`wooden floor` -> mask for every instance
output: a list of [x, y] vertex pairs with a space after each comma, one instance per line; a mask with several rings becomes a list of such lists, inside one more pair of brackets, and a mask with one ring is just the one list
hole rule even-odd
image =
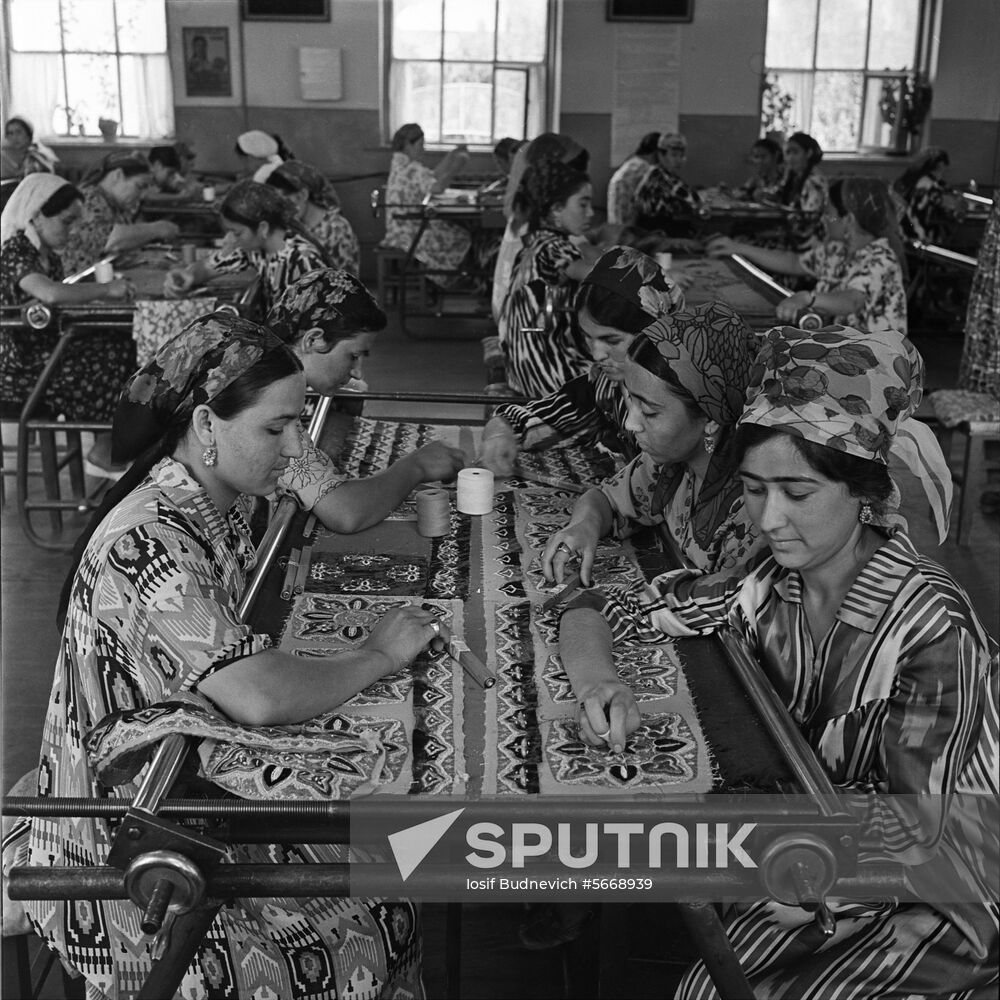
[[[54, 619], [57, 596], [68, 565], [67, 555], [46, 552], [31, 545], [20, 531], [11, 484], [8, 480], [7, 500], [0, 515], [2, 534], [2, 769], [4, 789], [37, 763], [41, 728], [49, 693], [58, 642]], [[526, 952], [517, 939], [517, 926], [524, 916], [519, 905], [465, 907], [463, 921], [462, 978], [458, 995], [468, 1000], [509, 997], [596, 996], [597, 919], [589, 923], [582, 941], [566, 948], [540, 952]], [[476, 391], [483, 389], [484, 371], [479, 340], [455, 338], [456, 325], [441, 331], [448, 339], [411, 340], [392, 327], [379, 336], [365, 374], [372, 387], [389, 390]], [[966, 588], [990, 632], [1000, 635], [1000, 534], [997, 515], [985, 516], [977, 510], [968, 546], [959, 547], [952, 539], [937, 548], [929, 526], [921, 517], [911, 520], [911, 533], [917, 546], [939, 561]], [[961, 341], [953, 336], [933, 336], [916, 340], [927, 361], [929, 388], [955, 385]], [[648, 962], [630, 965], [629, 979], [615, 984], [619, 996], [670, 996], [678, 967]], [[443, 906], [425, 906], [425, 967], [429, 997], [444, 996]], [[656, 943], [677, 939], [666, 915], [659, 911], [645, 916], [639, 928], [652, 940], [648, 950], [656, 957]], [[440, 414], [386, 403], [376, 411], [390, 416], [431, 418]], [[63, 997], [57, 986], [46, 996]], [[7, 989], [5, 977], [4, 997], [17, 995]], [[5, 442], [12, 428], [4, 427]], [[462, 417], [461, 409], [448, 415]]]

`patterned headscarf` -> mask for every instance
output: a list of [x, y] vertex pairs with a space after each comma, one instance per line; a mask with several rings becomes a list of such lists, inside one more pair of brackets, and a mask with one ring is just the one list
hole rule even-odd
[[287, 229], [293, 220], [294, 210], [275, 188], [250, 180], [244, 180], [235, 183], [224, 198], [220, 207], [221, 214], [226, 218], [254, 229], [262, 221], [281, 225]]
[[[688, 311], [669, 314], [655, 321], [638, 336], [629, 349], [629, 357], [641, 364], [641, 357], [651, 344], [685, 390], [709, 418], [720, 425], [711, 459], [699, 492], [692, 522], [694, 537], [702, 547], [708, 548], [719, 525], [726, 519], [733, 504], [743, 491], [736, 477], [733, 449], [734, 429], [741, 414], [757, 341], [740, 315], [724, 303], [708, 302]], [[680, 464], [662, 469], [654, 494], [654, 509], [662, 509], [680, 486], [685, 470]]]
[[269, 180], [274, 186], [274, 175], [286, 181], [297, 190], [305, 189], [308, 193], [310, 201], [323, 208], [339, 207], [339, 199], [332, 184], [316, 167], [299, 160], [290, 160], [278, 166]]
[[267, 322], [269, 327], [279, 339], [288, 344], [294, 343], [308, 331], [315, 328], [323, 329], [325, 339], [329, 344], [362, 332], [375, 332], [384, 328], [387, 322], [386, 317], [369, 290], [355, 277], [344, 270], [330, 269], [317, 269], [304, 275], [286, 288], [269, 313]]
[[24, 231], [28, 239], [35, 247], [40, 249], [40, 240], [31, 220], [58, 190], [70, 183], [65, 179], [49, 173], [30, 173], [17, 185], [4, 208], [0, 217], [0, 246], [20, 231]]
[[112, 432], [112, 453], [116, 461], [131, 461], [160, 440], [169, 428], [185, 418], [200, 404], [209, 403], [237, 379], [251, 369], [267, 354], [275, 350], [289, 350], [267, 327], [227, 313], [213, 312], [190, 323], [176, 336], [161, 346], [154, 358], [133, 375], [125, 386], [114, 417]]
[[657, 144], [657, 149], [664, 150], [674, 148], [678, 148], [686, 151], [688, 144], [686, 138], [679, 133], [667, 132], [660, 135]]
[[557, 160], [547, 159], [532, 165], [526, 170], [521, 183], [521, 191], [528, 203], [528, 215], [535, 226], [541, 223], [551, 208], [566, 197], [565, 192], [571, 189], [577, 184], [587, 183], [587, 175]]
[[590, 285], [606, 289], [618, 295], [641, 310], [654, 319], [683, 310], [685, 303], [683, 292], [652, 257], [630, 247], [614, 246], [605, 251], [582, 281], [581, 286]]
[[568, 135], [553, 133], [544, 133], [519, 147], [514, 156], [509, 173], [503, 208], [505, 217], [510, 218], [518, 195], [524, 196], [521, 187], [524, 174], [529, 167], [546, 159], [556, 159], [565, 164], [575, 160], [587, 151]]
[[947, 535], [952, 492], [951, 476], [937, 440], [926, 425], [911, 419], [923, 396], [924, 365], [920, 354], [908, 339], [895, 331], [863, 332], [847, 327], [833, 326], [817, 331], [804, 331], [789, 327], [774, 327], [765, 337], [750, 376], [746, 409], [740, 422], [772, 426], [812, 442], [888, 466], [890, 453], [902, 461], [920, 481], [931, 507], [942, 543]]

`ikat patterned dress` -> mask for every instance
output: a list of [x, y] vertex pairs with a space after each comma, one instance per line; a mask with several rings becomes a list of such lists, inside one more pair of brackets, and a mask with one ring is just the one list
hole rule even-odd
[[[389, 175], [385, 191], [386, 233], [382, 245], [406, 251], [410, 249], [420, 224], [417, 219], [402, 219], [392, 206], [418, 206], [438, 181], [433, 172], [425, 165], [401, 152], [395, 152], [392, 157]], [[427, 224], [414, 255], [424, 267], [452, 271], [459, 269], [468, 254], [471, 244], [470, 233], [462, 227], [440, 220], [433, 220]], [[428, 276], [438, 284], [446, 284], [450, 277], [441, 274]]]
[[651, 228], [669, 227], [671, 223], [690, 220], [700, 205], [699, 195], [677, 175], [659, 166], [654, 166], [643, 178], [636, 189], [634, 198], [636, 218], [640, 225]]
[[[258, 653], [271, 645], [269, 636], [254, 633], [239, 617], [237, 606], [254, 556], [240, 502], [225, 517], [179, 463], [167, 458], [152, 469], [150, 477], [106, 518], [86, 549], [73, 590], [43, 736], [39, 770], [39, 796], [132, 796], [139, 784], [133, 780], [111, 791], [98, 781], [85, 737], [108, 713], [138, 709], [194, 693], [200, 680], [238, 659]], [[403, 901], [320, 898], [238, 899], [222, 908], [186, 973], [179, 994], [184, 997], [273, 998], [406, 998], [423, 996], [419, 975], [420, 948], [414, 908]], [[137, 908], [130, 901], [75, 902], [36, 901], [25, 905], [37, 932], [88, 980], [88, 997], [135, 998], [150, 968], [152, 940], [139, 932]], [[31, 824], [29, 865], [103, 865], [114, 832], [100, 819], [37, 819]], [[232, 860], [242, 863], [343, 861], [336, 846], [266, 845], [232, 849]]]
[[[537, 398], [554, 392], [567, 382], [589, 370], [591, 361], [583, 347], [573, 303], [580, 283], [565, 276], [569, 264], [582, 258], [582, 254], [564, 232], [541, 228], [525, 236], [525, 245], [516, 258], [507, 295], [498, 322], [500, 342], [507, 359], [507, 375], [510, 386], [530, 398]], [[551, 317], [547, 316], [546, 297], [552, 305]]]
[[891, 330], [907, 334], [907, 303], [900, 264], [887, 238], [878, 238], [850, 255], [847, 245], [840, 241], [830, 241], [819, 244], [799, 256], [799, 261], [806, 271], [817, 278], [816, 291], [822, 293], [845, 289], [857, 290], [864, 295], [864, 305], [858, 313], [833, 318], [836, 323], [867, 332]]
[[[127, 332], [96, 332], [73, 342], [63, 356], [63, 362], [51, 379], [43, 401], [43, 413], [52, 416], [65, 415], [68, 420], [88, 419], [107, 420], [112, 416], [124, 382], [136, 368], [135, 345]], [[0, 410], [6, 418], [17, 416], [34, 387], [58, 339], [57, 329], [36, 330], [0, 330]], [[40, 252], [23, 232], [19, 231], [0, 248], [0, 306], [19, 306], [32, 299], [21, 287], [20, 280], [37, 273], [59, 283], [65, 277], [61, 257], [51, 252], [44, 261]]]
[[[734, 906], [724, 918], [728, 936], [758, 998], [845, 1000], [983, 998], [996, 996], [998, 950], [997, 859], [998, 807], [998, 649], [972, 609], [968, 596], [939, 566], [918, 554], [905, 534], [898, 531], [888, 536], [852, 585], [825, 640], [815, 646], [805, 617], [801, 576], [768, 558], [725, 601], [703, 603], [702, 634], [728, 624], [746, 641], [851, 810], [868, 821], [879, 836], [862, 835], [859, 858], [904, 862], [913, 888], [927, 902], [827, 900], [837, 920], [834, 937], [824, 939], [809, 912], [766, 900]], [[684, 1000], [718, 997], [703, 965], [690, 970], [677, 993]], [[908, 807], [917, 795], [938, 808], [918, 817]]]
[[284, 290], [299, 278], [311, 271], [328, 267], [320, 252], [309, 241], [294, 233], [288, 233], [280, 252], [268, 255], [258, 251], [249, 252], [221, 249], [208, 258], [206, 265], [213, 270], [222, 273], [231, 273], [253, 268], [261, 276], [263, 300], [262, 307], [265, 315]]
[[84, 199], [80, 218], [75, 222], [66, 245], [60, 252], [66, 273], [71, 275], [91, 265], [106, 253], [106, 246], [115, 225], [131, 225], [136, 221], [137, 209], [126, 209], [112, 203], [98, 185], [83, 187]]

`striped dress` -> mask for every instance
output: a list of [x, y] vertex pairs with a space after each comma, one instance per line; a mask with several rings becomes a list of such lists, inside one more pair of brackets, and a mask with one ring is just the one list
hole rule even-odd
[[550, 428], [561, 441], [601, 445], [629, 459], [639, 453], [633, 435], [624, 429], [627, 411], [621, 385], [607, 377], [600, 368], [594, 367], [587, 373], [576, 377], [548, 396], [522, 404], [509, 403], [497, 407], [493, 413], [507, 421], [523, 443], [526, 433], [537, 428]]
[[[564, 232], [542, 228], [528, 234], [514, 264], [510, 286], [498, 320], [499, 338], [507, 360], [507, 378], [511, 387], [531, 398], [538, 398], [554, 392], [575, 377], [584, 373], [590, 368], [590, 359], [584, 349], [573, 304], [579, 283], [567, 277], [565, 271], [569, 264], [583, 257]], [[546, 306], [547, 298], [551, 305], [551, 316]]]
[[[859, 574], [823, 643], [814, 647], [803, 606], [801, 577], [768, 557], [727, 600], [702, 602], [703, 633], [728, 624], [747, 642], [849, 807], [881, 834], [877, 839], [861, 837], [859, 859], [903, 861], [920, 902], [827, 900], [837, 920], [835, 936], [825, 940], [807, 911], [764, 900], [732, 907], [724, 920], [731, 943], [758, 997], [874, 1000], [878, 998], [963, 998], [996, 996], [998, 945], [997, 865], [998, 653], [961, 588], [937, 565], [918, 554], [904, 533], [892, 533]], [[703, 964], [690, 969], [676, 994], [683, 1000], [718, 996]], [[905, 812], [914, 799], [898, 798], [922, 794], [921, 803], [940, 806], [932, 820]]]

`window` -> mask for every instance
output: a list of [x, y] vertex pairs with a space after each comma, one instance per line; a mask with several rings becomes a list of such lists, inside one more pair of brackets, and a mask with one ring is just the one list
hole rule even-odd
[[101, 136], [100, 118], [118, 122], [118, 135], [147, 139], [173, 134], [173, 99], [168, 57], [164, 3], [160, 0], [8, 0], [11, 110], [30, 119], [39, 135], [76, 136]]
[[544, 131], [549, 43], [549, 0], [390, 0], [389, 67], [387, 123], [390, 136], [402, 123], [417, 122], [422, 126], [428, 143], [462, 143], [491, 146], [502, 137], [524, 138]]
[[929, 37], [934, 0], [768, 0], [762, 121], [764, 130], [809, 132], [826, 151], [847, 151], [891, 147], [904, 148], [910, 134], [918, 131], [929, 106], [927, 80]]

